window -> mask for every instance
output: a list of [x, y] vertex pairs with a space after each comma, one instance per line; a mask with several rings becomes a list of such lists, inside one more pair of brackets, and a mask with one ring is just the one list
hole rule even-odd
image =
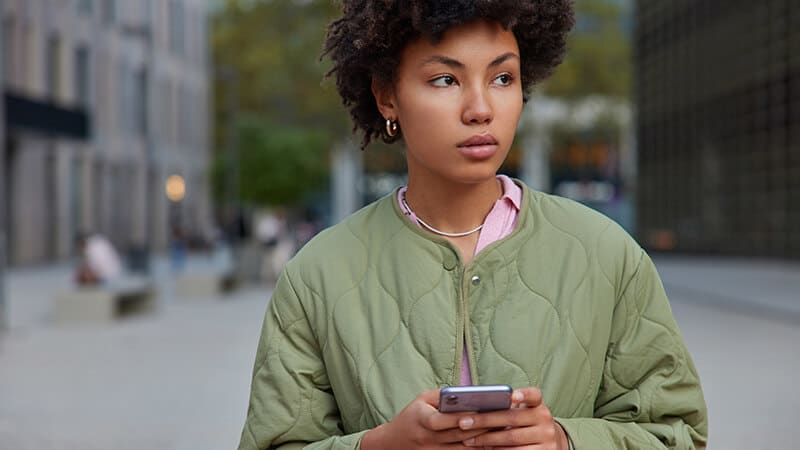
[[61, 43], [59, 38], [52, 34], [48, 39], [47, 44], [45, 68], [46, 66], [46, 92], [48, 97], [52, 100], [56, 100], [60, 98], [60, 86], [61, 56]]
[[14, 20], [10, 17], [5, 17], [3, 20], [2, 37], [2, 68], [6, 82], [13, 82], [14, 80], [13, 73], [14, 75], [14, 51], [13, 38]]
[[170, 6], [169, 15], [170, 39], [170, 44], [174, 53], [180, 55], [184, 54], [185, 36], [184, 9], [182, 3], [177, 0], [172, 0], [169, 5]]
[[91, 16], [93, 11], [93, 0], [77, 0], [77, 12], [82, 15]]
[[75, 54], [75, 99], [77, 104], [88, 109], [91, 102], [91, 95], [89, 90], [91, 85], [90, 81], [89, 52], [88, 47], [82, 46], [76, 49]]
[[38, 56], [39, 49], [35, 46], [34, 31], [31, 23], [21, 23], [20, 32], [17, 36], [20, 40], [16, 42], [12, 42], [13, 47], [12, 64], [9, 69], [14, 75], [11, 80], [14, 84], [15, 89], [25, 92], [29, 92], [32, 88], [31, 72], [35, 62], [31, 59]]
[[192, 144], [191, 137], [191, 126], [196, 112], [192, 107], [192, 99], [191, 92], [188, 86], [184, 84], [179, 91], [180, 97], [180, 108], [179, 117], [180, 123], [179, 128], [180, 138], [180, 145], [185, 146], [189, 146]]
[[141, 16], [143, 23], [145, 23], [147, 27], [151, 27], [152, 17], [152, 7], [151, 0], [141, 0], [142, 2]]
[[134, 98], [135, 102], [134, 117], [134, 132], [143, 136], [147, 136], [148, 130], [147, 118], [148, 112], [148, 81], [146, 67], [136, 73], [135, 78], [135, 93]]
[[94, 78], [92, 85], [94, 86], [94, 100], [93, 104], [94, 108], [93, 120], [97, 125], [93, 128], [100, 134], [105, 134], [110, 126], [110, 116], [113, 115], [111, 108], [113, 101], [110, 94], [110, 82], [112, 75], [112, 68], [109, 56], [102, 51], [98, 51], [94, 56], [94, 66], [92, 71]]
[[113, 24], [116, 20], [117, 12], [117, 7], [116, 0], [102, 0], [102, 19], [104, 24], [109, 25]]
[[131, 80], [132, 76], [126, 64], [122, 63], [118, 66], [117, 91], [116, 96], [118, 103], [118, 119], [117, 126], [118, 130], [122, 131], [127, 135], [133, 131], [132, 118], [133, 114], [132, 111], [134, 107], [134, 99], [133, 88]]

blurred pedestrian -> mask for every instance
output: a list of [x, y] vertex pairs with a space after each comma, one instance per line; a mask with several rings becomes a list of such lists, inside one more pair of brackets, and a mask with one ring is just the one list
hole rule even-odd
[[185, 268], [187, 256], [187, 240], [182, 227], [178, 225], [174, 225], [171, 232], [170, 247], [170, 263], [171, 271], [175, 274], [181, 274]]
[[121, 260], [117, 251], [108, 239], [103, 235], [99, 233], [86, 233], [79, 235], [76, 239], [76, 247], [79, 251], [79, 262], [75, 274], [75, 281], [80, 285], [92, 285], [104, 283], [108, 283], [119, 277], [122, 272], [122, 267]]
[[[671, 313], [669, 304], [652, 261], [628, 234], [609, 219], [573, 201], [533, 191], [519, 181], [497, 174], [513, 143], [527, 92], [562, 60], [567, 35], [574, 22], [571, 0], [397, 1], [368, 2], [344, 0], [344, 15], [330, 25], [326, 46], [339, 92], [366, 144], [375, 137], [404, 144], [409, 183], [313, 238], [284, 269], [268, 306], [253, 372], [250, 405], [239, 448], [392, 449], [445, 448], [630, 449], [705, 448], [707, 436], [706, 408], [696, 370]], [[508, 384], [515, 388], [510, 409], [482, 413], [454, 414], [438, 412], [440, 387], [461, 384]]]
[[278, 275], [284, 264], [288, 261], [288, 257], [284, 257], [285, 249], [285, 243], [288, 238], [288, 232], [286, 220], [282, 211], [268, 210], [259, 214], [256, 219], [254, 234], [262, 250], [261, 259], [260, 278], [270, 283], [274, 283]]
[[306, 209], [302, 215], [297, 221], [294, 227], [295, 231], [295, 244], [296, 248], [302, 248], [318, 231], [317, 225], [312, 212], [310, 209]]

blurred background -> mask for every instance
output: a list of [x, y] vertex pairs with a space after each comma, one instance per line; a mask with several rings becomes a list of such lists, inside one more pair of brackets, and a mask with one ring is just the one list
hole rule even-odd
[[[236, 447], [246, 411], [250, 377], [262, 317], [275, 277], [288, 258], [317, 232], [404, 183], [405, 165], [402, 149], [375, 143], [362, 152], [331, 80], [323, 79], [330, 62], [319, 57], [327, 23], [339, 13], [338, 3], [327, 0], [0, 0], [0, 435], [0, 449], [50, 448], [55, 449], [211, 449]], [[710, 411], [710, 449], [793, 448], [800, 397], [792, 376], [800, 366], [800, 178], [800, 3], [793, 0], [576, 0], [578, 18], [566, 58], [553, 77], [537, 87], [526, 106], [513, 148], [502, 170], [536, 188], [580, 201], [618, 221], [653, 256], [702, 379]]]

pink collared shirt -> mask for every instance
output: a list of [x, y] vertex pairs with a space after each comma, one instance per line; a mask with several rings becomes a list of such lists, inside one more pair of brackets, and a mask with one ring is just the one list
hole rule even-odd
[[[517, 185], [506, 175], [498, 175], [497, 178], [502, 182], [503, 194], [497, 201], [486, 217], [478, 239], [475, 251], [475, 256], [487, 246], [511, 234], [515, 228], [522, 198], [522, 189]], [[472, 385], [467, 350], [464, 344], [461, 372], [461, 385]], [[403, 187], [398, 192], [397, 200], [403, 213], [414, 223], [421, 227], [414, 213], [405, 208], [402, 199], [407, 187]]]

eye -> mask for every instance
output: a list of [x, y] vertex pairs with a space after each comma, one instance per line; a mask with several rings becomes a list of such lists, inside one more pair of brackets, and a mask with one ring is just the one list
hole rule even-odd
[[506, 86], [510, 85], [513, 81], [514, 78], [510, 75], [510, 74], [506, 73], [498, 76], [493, 80], [494, 83], [502, 86]]
[[454, 77], [449, 75], [443, 75], [431, 80], [431, 85], [438, 87], [445, 87], [452, 86], [456, 81]]

